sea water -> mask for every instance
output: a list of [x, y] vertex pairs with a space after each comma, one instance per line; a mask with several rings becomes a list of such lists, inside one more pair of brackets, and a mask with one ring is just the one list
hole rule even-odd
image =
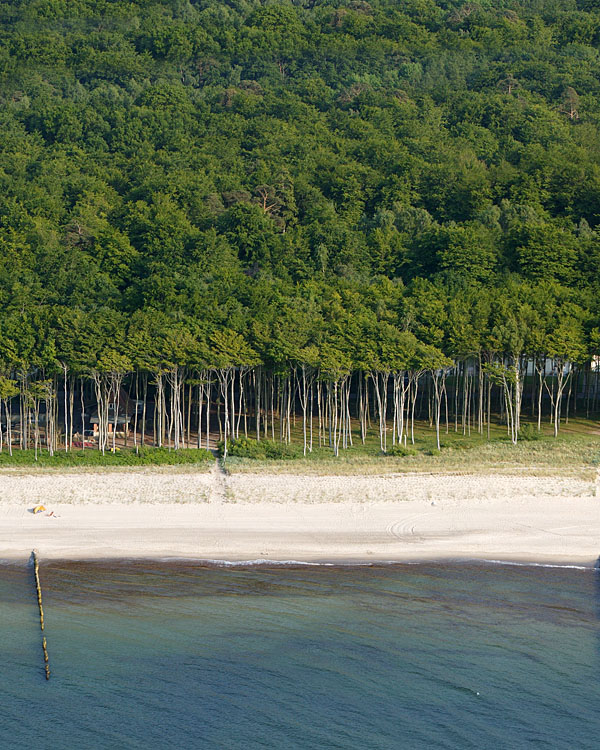
[[222, 567], [177, 562], [123, 563], [53, 563], [40, 566], [51, 674], [49, 683], [44, 678], [38, 614], [31, 570], [24, 565], [0, 566], [0, 624], [2, 705], [0, 716], [0, 748], [72, 749], [93, 748], [353, 748], [596, 748], [600, 746], [599, 627], [600, 573], [590, 570], [475, 564], [427, 564], [372, 567], [252, 566]]

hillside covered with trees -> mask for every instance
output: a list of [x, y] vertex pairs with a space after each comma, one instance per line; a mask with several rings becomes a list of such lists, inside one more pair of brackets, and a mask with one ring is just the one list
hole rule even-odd
[[492, 419], [502, 419], [516, 442], [524, 405], [535, 423], [551, 418], [556, 428], [567, 405], [587, 416], [598, 410], [598, 374], [592, 364], [600, 349], [600, 5], [594, 0], [295, 0], [287, 3], [252, 0], [15, 0], [0, 3], [0, 308], [0, 422], [3, 439], [54, 448], [66, 433], [68, 444], [96, 411], [100, 448], [108, 449], [110, 420], [116, 430], [122, 392], [135, 403], [135, 436], [148, 428], [157, 444], [188, 445], [217, 428], [225, 439], [243, 433], [289, 440], [292, 413], [303, 418], [305, 450], [310, 450], [313, 420], [336, 452], [375, 428], [382, 446], [409, 440], [415, 417], [484, 431]]

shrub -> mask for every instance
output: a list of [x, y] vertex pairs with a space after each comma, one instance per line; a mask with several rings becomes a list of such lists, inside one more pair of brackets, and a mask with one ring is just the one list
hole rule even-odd
[[259, 444], [264, 447], [266, 458], [273, 459], [292, 459], [297, 458], [300, 454], [298, 447], [294, 447], [280, 443], [277, 443], [269, 441], [264, 441]]
[[103, 456], [100, 451], [93, 449], [70, 451], [59, 450], [52, 456], [45, 450], [38, 451], [38, 457], [36, 462], [34, 449], [22, 450], [13, 450], [12, 457], [5, 448], [0, 455], [0, 466], [36, 466], [51, 467], [94, 466], [123, 466], [199, 464], [213, 459], [212, 453], [204, 449], [184, 449], [176, 451], [165, 448], [143, 447], [136, 451], [130, 448], [122, 449], [115, 453], [107, 452]]
[[392, 457], [404, 457], [417, 455], [417, 451], [414, 447], [410, 446], [404, 446], [400, 444], [397, 444], [388, 449], [385, 455]]
[[533, 424], [524, 424], [520, 429], [518, 435], [518, 439], [524, 441], [536, 441], [541, 439], [542, 435]]
[[476, 445], [468, 439], [462, 438], [453, 438], [449, 440], [444, 440], [440, 441], [440, 449], [445, 450], [451, 450], [464, 451], [473, 449]]
[[[268, 440], [258, 441], [243, 436], [233, 440], [228, 441], [228, 456], [233, 456], [241, 458], [246, 458], [262, 460], [268, 459], [277, 460], [293, 459], [299, 456], [299, 449], [282, 443], [276, 443]], [[224, 442], [220, 441], [218, 445], [219, 456], [223, 456], [224, 452]]]

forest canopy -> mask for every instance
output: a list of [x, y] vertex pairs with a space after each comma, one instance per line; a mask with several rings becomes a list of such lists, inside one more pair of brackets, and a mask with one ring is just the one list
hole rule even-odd
[[263, 366], [275, 374], [304, 364], [334, 382], [340, 373], [407, 371], [420, 356], [418, 370], [431, 371], [470, 358], [513, 368], [524, 356], [586, 367], [599, 352], [600, 170], [600, 6], [595, 0], [321, 0], [262, 2], [258, 0], [16, 0], [0, 3], [0, 306], [0, 389], [25, 380], [112, 373], [225, 370]]

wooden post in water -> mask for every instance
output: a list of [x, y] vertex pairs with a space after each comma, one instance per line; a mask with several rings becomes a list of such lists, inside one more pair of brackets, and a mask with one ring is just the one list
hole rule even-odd
[[32, 555], [34, 570], [35, 584], [39, 610], [40, 624], [40, 628], [42, 632], [42, 645], [44, 660], [46, 681], [50, 679], [50, 672], [46, 638], [44, 634], [44, 616], [42, 602], [42, 594], [39, 573], [39, 564], [36, 550], [32, 550]]

